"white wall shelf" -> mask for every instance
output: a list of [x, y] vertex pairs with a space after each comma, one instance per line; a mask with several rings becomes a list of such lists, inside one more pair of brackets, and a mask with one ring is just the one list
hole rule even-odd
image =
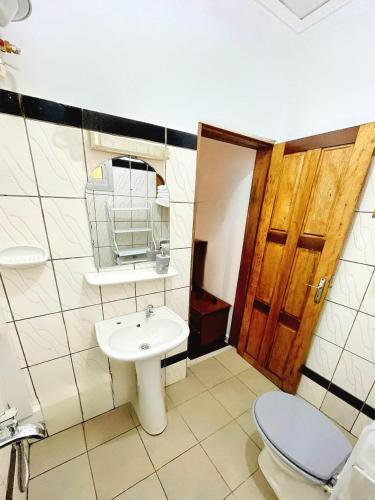
[[15, 268], [22, 268], [33, 267], [45, 263], [48, 259], [48, 252], [43, 248], [38, 246], [30, 245], [18, 245], [20, 246], [15, 246], [4, 249], [0, 252], [0, 267]]
[[86, 281], [91, 285], [96, 286], [102, 286], [125, 283], [148, 281], [173, 277], [177, 275], [177, 271], [173, 267], [169, 266], [167, 274], [158, 274], [154, 268], [149, 268], [130, 270], [122, 270], [104, 271], [93, 273], [86, 273], [85, 276]]

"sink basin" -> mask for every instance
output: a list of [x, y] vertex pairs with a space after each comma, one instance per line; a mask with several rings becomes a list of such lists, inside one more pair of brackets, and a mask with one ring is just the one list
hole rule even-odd
[[145, 312], [135, 313], [112, 319], [98, 322], [95, 325], [97, 339], [100, 347], [107, 356], [114, 359], [126, 361], [137, 361], [142, 360], [163, 354], [179, 345], [188, 337], [189, 329], [185, 321], [181, 319], [178, 315], [166, 307], [154, 308], [154, 315], [149, 318], [145, 318]]
[[145, 311], [126, 315], [108, 320], [100, 321], [95, 324], [96, 334], [99, 346], [104, 353], [110, 358], [127, 362], [135, 362], [137, 378], [137, 400], [133, 403], [141, 424], [145, 431], [153, 435], [161, 433], [165, 428], [167, 424], [164, 389], [161, 374], [161, 356], [179, 345], [187, 339], [189, 332], [188, 324], [175, 313], [167, 307], [154, 308], [154, 314], [147, 319]]

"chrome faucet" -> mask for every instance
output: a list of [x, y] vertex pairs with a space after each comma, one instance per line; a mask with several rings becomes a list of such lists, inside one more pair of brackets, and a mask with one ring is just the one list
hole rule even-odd
[[154, 313], [155, 315], [153, 308], [154, 310], [154, 306], [150, 304], [150, 305], [147, 306], [146, 311], [146, 318], [150, 318], [150, 317], [154, 316]]
[[25, 451], [24, 444], [24, 440], [39, 440], [45, 438], [47, 434], [45, 426], [41, 423], [31, 424], [25, 424], [19, 425], [16, 417], [18, 410], [15, 408], [9, 408], [0, 414], [0, 449], [10, 445], [12, 446], [8, 477], [8, 486], [6, 490], [13, 491], [14, 478], [15, 472], [15, 462], [17, 457], [18, 463], [17, 471], [18, 479], [18, 488], [23, 494], [27, 489], [29, 478], [29, 472], [27, 455]]

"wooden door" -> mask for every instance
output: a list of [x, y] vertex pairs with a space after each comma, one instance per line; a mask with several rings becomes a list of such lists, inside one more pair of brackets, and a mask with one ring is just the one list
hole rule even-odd
[[375, 144], [375, 123], [359, 127], [347, 134], [338, 135], [340, 139], [321, 140], [323, 136], [316, 136], [318, 140], [307, 141], [299, 147], [290, 143], [276, 144], [273, 149], [255, 247], [238, 347], [239, 353], [284, 390], [295, 393], [300, 375], [299, 370], [305, 360], [315, 324], [322, 308], [350, 222], [369, 167]]

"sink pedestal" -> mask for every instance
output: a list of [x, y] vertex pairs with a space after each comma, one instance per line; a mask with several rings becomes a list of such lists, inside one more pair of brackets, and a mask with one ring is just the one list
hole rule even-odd
[[137, 378], [137, 394], [138, 398], [136, 406], [136, 412], [142, 426], [146, 432], [152, 435], [160, 434], [167, 427], [167, 418], [165, 402], [165, 390], [162, 384], [161, 375], [161, 363], [160, 356], [143, 359], [135, 362]]

